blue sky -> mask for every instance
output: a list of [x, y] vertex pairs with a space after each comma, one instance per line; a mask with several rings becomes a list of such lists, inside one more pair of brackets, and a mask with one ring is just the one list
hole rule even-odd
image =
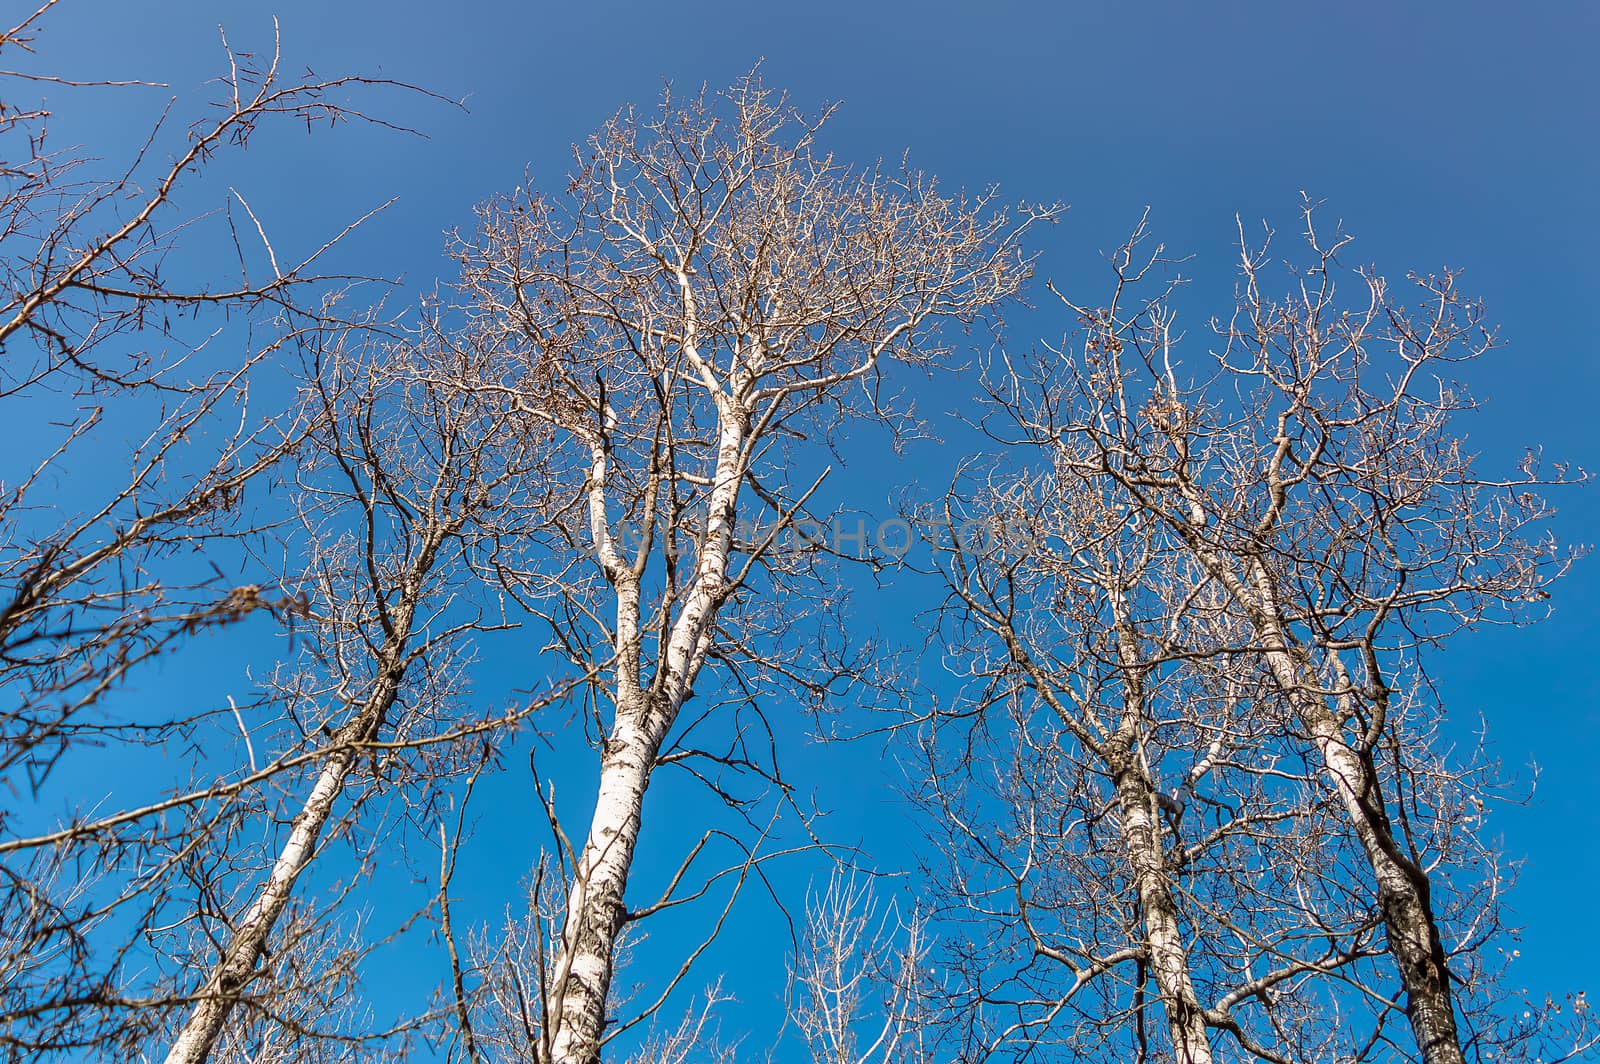
[[[1545, 446], [1548, 457], [1600, 469], [1596, 421], [1600, 206], [1600, 96], [1592, 82], [1600, 9], [1588, 4], [974, 4], [880, 2], [620, 4], [285, 2], [64, 3], [47, 26], [43, 52], [61, 75], [163, 80], [190, 110], [221, 63], [218, 21], [237, 47], [268, 47], [276, 13], [290, 63], [399, 78], [466, 102], [465, 111], [398, 97], [374, 100], [374, 110], [424, 130], [427, 140], [358, 128], [312, 138], [281, 130], [234, 175], [283, 248], [310, 250], [354, 216], [395, 195], [399, 201], [348, 244], [346, 259], [427, 287], [446, 270], [438, 254], [447, 228], [469, 224], [472, 204], [523, 179], [559, 183], [572, 144], [624, 102], [651, 103], [666, 78], [685, 88], [727, 84], [761, 58], [766, 79], [805, 106], [844, 102], [826, 142], [841, 156], [861, 162], [902, 152], [952, 186], [998, 183], [1009, 198], [1066, 200], [1072, 210], [1043, 240], [1042, 274], [1083, 279], [1148, 204], [1157, 236], [1193, 261], [1194, 296], [1224, 310], [1231, 291], [1235, 214], [1293, 231], [1301, 190], [1321, 199], [1358, 239], [1354, 256], [1394, 276], [1449, 264], [1464, 270], [1464, 288], [1484, 298], [1507, 343], [1470, 378], [1489, 410], [1471, 424], [1472, 440], [1491, 465], [1512, 463], [1525, 445]], [[1499, 815], [1508, 851], [1527, 860], [1513, 903], [1526, 932], [1522, 980], [1533, 990], [1579, 989], [1600, 946], [1600, 924], [1560, 914], [1600, 873], [1600, 813], [1593, 794], [1600, 755], [1600, 564], [1586, 563], [1556, 592], [1553, 618], [1534, 629], [1464, 637], [1441, 664], [1445, 693], [1463, 721], [1481, 714], [1507, 767], [1541, 767], [1536, 801]], [[50, 89], [62, 141], [126, 146], [169, 95]], [[837, 826], [869, 842], [896, 813], [863, 755], [805, 752], [794, 771], [813, 773], [838, 804]], [[897, 465], [878, 461], [849, 473], [862, 506], [881, 504], [900, 483], [947, 481], [949, 456], [924, 448]], [[1558, 530], [1569, 542], [1595, 539], [1600, 495], [1578, 489], [1561, 494]], [[889, 596], [863, 607], [865, 622], [890, 629], [907, 611]], [[1019, 318], [1012, 342], [1047, 338], [1059, 326]], [[480, 873], [515, 877], [526, 852]], [[485, 830], [513, 844], [522, 828], [497, 821]], [[892, 831], [875, 851], [893, 863]]]

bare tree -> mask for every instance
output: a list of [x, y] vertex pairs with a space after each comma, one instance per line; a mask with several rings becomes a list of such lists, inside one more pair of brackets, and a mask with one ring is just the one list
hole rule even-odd
[[[1161, 248], [1143, 252], [1144, 226], [1113, 257], [1115, 292], [1103, 307], [1062, 299], [1081, 324], [1081, 348], [1023, 370], [1009, 366], [994, 390], [1023, 441], [1042, 447], [1061, 472], [1106, 487], [1117, 503], [1181, 545], [1207, 594], [1220, 595], [1249, 636], [1236, 645], [1259, 659], [1362, 856], [1360, 875], [1372, 894], [1417, 1050], [1429, 1062], [1458, 1060], [1497, 1029], [1494, 987], [1475, 982], [1488, 969], [1472, 958], [1485, 940], [1458, 900], [1470, 877], [1460, 865], [1462, 839], [1476, 836], [1465, 808], [1487, 780], [1426, 750], [1441, 711], [1425, 668], [1428, 656], [1464, 627], [1523, 616], [1570, 561], [1543, 531], [1549, 510], [1534, 492], [1546, 480], [1532, 455], [1504, 480], [1479, 474], [1451, 423], [1474, 404], [1445, 374], [1492, 346], [1478, 305], [1460, 295], [1451, 276], [1414, 278], [1420, 306], [1403, 306], [1380, 276], [1338, 266], [1347, 238], [1321, 239], [1306, 208], [1310, 264], [1291, 271], [1291, 297], [1278, 301], [1266, 294], [1267, 253], [1242, 242], [1243, 274], [1236, 313], [1216, 326], [1224, 346], [1206, 366], [1188, 371], [1178, 361], [1178, 337]], [[1337, 285], [1352, 274], [1360, 297], [1346, 302]], [[1492, 867], [1484, 876], [1492, 896], [1498, 879]]]
[[[942, 321], [969, 323], [1013, 294], [1029, 270], [1017, 240], [1032, 214], [1010, 224], [985, 195], [973, 201], [947, 198], [919, 173], [843, 167], [815, 146], [819, 127], [750, 77], [719, 97], [702, 95], [647, 116], [624, 110], [582, 148], [565, 194], [547, 198], [525, 190], [485, 207], [479, 233], [460, 247], [465, 289], [494, 343], [524, 353], [538, 387], [505, 392], [506, 401], [563, 437], [563, 506], [552, 511], [549, 550], [558, 572], [522, 578], [531, 608], [544, 616], [579, 672], [607, 671], [588, 708], [602, 768], [592, 820], [568, 859], [564, 920], [540, 990], [537, 1060], [595, 1062], [609, 1033], [608, 1001], [619, 933], [631, 922], [674, 905], [680, 876], [659, 903], [632, 911], [624, 900], [652, 773], [673, 764], [703, 777], [740, 769], [777, 782], [776, 768], [749, 739], [769, 733], [759, 719], [762, 703], [777, 697], [823, 700], [862, 668], [825, 635], [838, 605], [815, 573], [825, 545], [795, 535], [827, 472], [808, 473], [800, 439], [823, 445], [852, 424], [897, 426], [883, 376], [892, 364], [936, 368], [946, 353], [933, 328]], [[748, 869], [748, 851], [731, 865]]]
[[416, 342], [369, 345], [365, 351], [332, 351], [311, 385], [316, 414], [309, 452], [301, 462], [306, 542], [292, 553], [307, 565], [296, 590], [311, 628], [307, 665], [282, 686], [282, 698], [305, 731], [290, 738], [296, 755], [309, 743], [315, 752], [307, 788], [268, 873], [241, 915], [207, 936], [224, 944], [167, 1059], [168, 1064], [199, 1064], [206, 1059], [245, 987], [253, 980], [271, 934], [299, 879], [329, 835], [343, 834], [367, 797], [391, 784], [405, 789], [411, 805], [427, 808], [429, 789], [492, 736], [557, 696], [549, 693], [509, 715], [460, 720], [468, 635], [510, 624], [502, 614], [486, 614], [477, 576], [502, 543], [524, 534], [531, 515], [541, 512], [548, 429], [527, 422], [492, 392], [463, 386], [487, 375], [502, 380], [477, 344], [458, 344], [430, 324]]
[[800, 946], [791, 964], [788, 1017], [801, 1034], [814, 1064], [930, 1064], [937, 1059], [937, 1016], [945, 1006], [942, 991], [929, 966], [930, 944], [926, 918], [916, 911], [902, 912], [893, 904], [881, 904], [869, 879], [835, 870], [824, 889], [809, 894]]
[[965, 941], [952, 941], [968, 1006], [963, 1037], [980, 1054], [1060, 1042], [1081, 1056], [1148, 1057], [1148, 1007], [1162, 1007], [1168, 1055], [1179, 1061], [1215, 1059], [1219, 1036], [1264, 1061], [1322, 1059], [1330, 1050], [1351, 1056], [1354, 1016], [1331, 1023], [1328, 978], [1358, 991], [1370, 984], [1377, 917], [1364, 897], [1338, 882], [1339, 835], [1326, 832], [1328, 811], [1285, 740], [1288, 718], [1218, 590], [1163, 528], [1120, 500], [1112, 484], [1080, 477], [1059, 457], [1049, 467], [965, 480], [945, 510], [940, 558], [951, 594], [943, 614], [941, 648], [970, 684], [966, 698], [933, 718], [921, 795], [948, 863], [935, 871], [945, 918], [966, 927]]
[[[282, 258], [240, 192], [215, 216], [239, 256], [225, 271], [184, 254], [197, 221], [177, 206], [182, 188], [223, 153], [245, 149], [262, 123], [287, 120], [312, 126], [367, 117], [349, 102], [350, 92], [394, 83], [356, 77], [285, 76], [277, 49], [256, 56], [225, 47], [226, 64], [212, 115], [189, 129], [164, 160], [165, 121], [123, 167], [106, 172], [88, 149], [48, 150], [45, 110], [16, 104], [38, 81], [90, 91], [148, 91], [148, 86], [8, 70], [0, 119], [6, 159], [0, 193], [0, 340], [6, 354], [0, 401], [14, 418], [42, 417], [50, 430], [0, 496], [0, 741], [0, 780], [19, 803], [0, 810], [0, 900], [10, 952], [0, 986], [0, 1043], [14, 1059], [91, 1052], [135, 1060], [199, 994], [179, 1059], [203, 1059], [244, 985], [283, 966], [256, 967], [277, 941], [281, 957], [297, 955], [282, 934], [290, 889], [330, 830], [331, 804], [392, 711], [396, 691], [326, 690], [315, 693], [300, 681], [239, 702], [163, 705], [124, 693], [138, 666], [183, 653], [202, 654], [211, 634], [271, 617], [326, 653], [324, 680], [358, 665], [355, 601], [328, 599], [340, 560], [366, 559], [361, 578], [376, 582], [395, 546], [382, 542], [274, 565], [268, 547], [295, 513], [278, 505], [309, 452], [364, 458], [332, 426], [382, 416], [370, 404], [332, 413], [324, 404], [289, 402], [287, 413], [260, 416], [249, 403], [252, 382], [292, 393], [295, 359], [353, 336], [381, 335], [381, 321], [343, 319], [339, 299], [359, 279], [326, 275], [317, 266], [343, 232], [297, 261]], [[71, 796], [63, 823], [51, 779], [61, 763], [87, 778], [100, 748], [135, 763], [143, 751], [182, 752], [191, 778], [168, 788], [169, 777], [119, 788], [112, 811]], [[376, 601], [406, 614], [406, 634], [366, 660], [382, 659], [380, 689], [416, 646], [436, 641], [409, 633], [420, 588], [371, 588]], [[55, 0], [0, 35], [0, 53], [32, 52]], [[258, 828], [288, 832], [261, 885], [249, 883], [264, 850]], [[310, 798], [282, 819], [277, 802], [311, 774]], [[406, 505], [406, 477], [368, 479], [392, 492], [375, 506]], [[198, 992], [186, 961], [207, 969], [218, 944], [226, 956]], [[227, 581], [224, 565], [249, 575]]]

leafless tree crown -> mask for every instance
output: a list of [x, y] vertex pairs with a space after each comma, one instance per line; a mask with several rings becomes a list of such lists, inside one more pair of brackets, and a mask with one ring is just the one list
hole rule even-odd
[[[380, 280], [326, 273], [329, 251], [363, 220], [292, 257], [239, 190], [198, 222], [188, 212], [196, 174], [249, 147], [264, 124], [374, 121], [355, 102], [395, 82], [289, 75], [278, 50], [224, 50], [212, 111], [184, 133], [162, 122], [120, 170], [50, 141], [36, 90], [147, 91], [150, 86], [24, 71], [58, 0], [0, 34], [0, 413], [39, 431], [12, 454], [0, 488], [0, 1056], [7, 1060], [340, 1061], [400, 1059], [419, 1048], [473, 1064], [700, 1064], [760, 1057], [718, 1020], [737, 987], [700, 971], [747, 885], [796, 904], [781, 1053], [828, 1064], [906, 1064], [1079, 1058], [1175, 1062], [1566, 1059], [1595, 1045], [1585, 1001], [1523, 1003], [1504, 964], [1511, 862], [1483, 819], [1508, 782], [1485, 747], [1463, 750], [1432, 678], [1439, 652], [1463, 630], [1533, 620], [1578, 553], [1554, 542], [1545, 491], [1586, 477], [1530, 454], [1508, 475], [1485, 474], [1460, 425], [1476, 408], [1457, 372], [1496, 342], [1450, 272], [1396, 283], [1341, 263], [1350, 243], [1304, 210], [1305, 251], [1284, 267], [1241, 230], [1238, 297], [1205, 346], [1180, 334], [1175, 266], [1141, 226], [1111, 257], [1110, 295], [1095, 301], [1056, 291], [1070, 337], [1028, 354], [1010, 337], [970, 384], [998, 453], [960, 463], [950, 495], [918, 514], [944, 596], [923, 627], [944, 674], [934, 690], [889, 672], [883, 647], [848, 628], [838, 546], [811, 534], [843, 506], [828, 465], [865, 434], [898, 445], [914, 432], [901, 375], [955, 371], [974, 331], [992, 339], [1034, 271], [1026, 233], [1057, 211], [949, 191], [908, 165], [847, 165], [825, 150], [829, 109], [808, 117], [758, 78], [619, 113], [578, 149], [566, 180], [496, 197], [448, 245], [453, 281], [402, 314]], [[930, 843], [909, 899], [843, 856], [785, 767], [806, 712], [906, 695], [886, 740], [908, 765]], [[516, 811], [530, 875], [497, 922], [464, 894], [473, 826], [532, 742], [532, 814]], [[393, 1011], [363, 997], [364, 980], [397, 938], [438, 963], [415, 974], [434, 991]], [[727, 818], [697, 826], [648, 797], [659, 770], [683, 772]], [[515, 655], [517, 694], [496, 700], [476, 686], [487, 654]], [[547, 766], [576, 755], [594, 792], [558, 802]], [[659, 886], [636, 867], [646, 833], [678, 858]], [[646, 931], [692, 914], [703, 933], [664, 952]], [[192, 255], [202, 225], [235, 253], [225, 264]], [[782, 887], [822, 856], [838, 868], [803, 891]]]

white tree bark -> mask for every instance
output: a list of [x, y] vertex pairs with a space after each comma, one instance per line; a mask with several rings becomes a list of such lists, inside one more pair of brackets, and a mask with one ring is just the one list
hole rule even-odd
[[[361, 764], [359, 744], [374, 740], [383, 728], [397, 700], [414, 651], [409, 646], [427, 580], [438, 561], [441, 542], [461, 525], [459, 515], [445, 519], [427, 514], [415, 556], [394, 578], [395, 587], [385, 587], [376, 562], [369, 554], [367, 576], [375, 599], [373, 624], [381, 622], [384, 634], [372, 661], [371, 686], [364, 700], [331, 738], [329, 752], [260, 890], [234, 926], [220, 957], [197, 994], [196, 1005], [175, 1039], [165, 1064], [205, 1064], [244, 988], [255, 978], [273, 932], [292, 896], [297, 881], [316, 856], [318, 844], [334, 813], [344, 787]], [[383, 602], [392, 594], [398, 598], [391, 606]], [[336, 631], [335, 640], [348, 634]]]
[[1139, 900], [1149, 966], [1163, 1004], [1174, 1058], [1183, 1064], [1211, 1064], [1212, 1056], [1204, 1010], [1199, 1001], [1193, 985], [1179, 914], [1167, 877], [1161, 833], [1155, 815], [1155, 790], [1131, 750], [1123, 748], [1113, 757], [1116, 789], [1122, 814], [1121, 831]]
[[217, 963], [198, 995], [198, 1000], [165, 1059], [166, 1064], [202, 1064], [207, 1060], [241, 991], [255, 974], [272, 931], [290, 899], [296, 880], [311, 861], [318, 841], [356, 757], [348, 746], [332, 755], [319, 774], [260, 892], [237, 924], [221, 960]]
[[705, 660], [710, 629], [726, 585], [738, 497], [743, 478], [749, 415], [725, 392], [716, 402], [721, 422], [716, 471], [706, 508], [707, 533], [683, 607], [668, 636], [663, 668], [646, 689], [641, 679], [639, 578], [617, 552], [608, 530], [606, 496], [607, 457], [602, 439], [594, 442], [590, 489], [591, 527], [600, 561], [617, 592], [617, 675], [615, 683], [615, 724], [605, 740], [598, 794], [588, 836], [575, 867], [546, 1013], [553, 1031], [548, 1035], [550, 1060], [564, 1064], [598, 1064], [607, 1018], [607, 1001], [614, 971], [616, 939], [626, 920], [625, 892], [642, 821], [644, 799], [659, 750]]
[[1406, 997], [1406, 1013], [1425, 1064], [1464, 1064], [1445, 951], [1433, 914], [1427, 875], [1403, 854], [1388, 815], [1381, 784], [1371, 760], [1346, 741], [1343, 723], [1326, 701], [1303, 649], [1292, 643], [1283, 623], [1277, 588], [1260, 559], [1248, 560], [1244, 581], [1214, 550], [1202, 549], [1202, 558], [1249, 616], [1263, 640], [1263, 652], [1274, 679], [1312, 739], [1327, 779], [1339, 800], [1372, 871], [1388, 942]]
[[555, 1019], [550, 1059], [563, 1062], [597, 1061], [606, 1020], [606, 1007], [614, 969], [615, 943], [627, 916], [624, 896], [641, 824], [643, 803], [661, 736], [646, 729], [639, 705], [619, 709], [619, 721], [607, 743], [592, 826], [574, 873], [554, 979], [556, 1000], [550, 1003], [550, 1015]]
[[166, 1064], [203, 1064], [208, 1059], [240, 994], [256, 973], [274, 929], [293, 894], [295, 883], [311, 862], [342, 791], [357, 764], [359, 751], [352, 744], [372, 736], [394, 703], [399, 687], [399, 668], [382, 672], [378, 683], [359, 713], [335, 736], [335, 746], [317, 776], [266, 879], [247, 911], [238, 919], [223, 953], [197, 995], [197, 1002], [165, 1059]]
[[1123, 676], [1123, 724], [1104, 751], [1122, 812], [1121, 832], [1139, 900], [1149, 966], [1162, 1001], [1175, 1060], [1182, 1064], [1210, 1064], [1212, 1057], [1205, 1014], [1195, 991], [1176, 903], [1168, 880], [1154, 784], [1134, 747], [1150, 717], [1145, 695], [1146, 665], [1141, 661], [1137, 634], [1127, 616], [1127, 605], [1117, 588], [1109, 584], [1104, 588], [1111, 600], [1117, 623], [1116, 640]]

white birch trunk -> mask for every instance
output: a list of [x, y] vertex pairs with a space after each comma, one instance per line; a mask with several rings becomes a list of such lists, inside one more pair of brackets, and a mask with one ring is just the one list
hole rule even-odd
[[[643, 802], [659, 746], [659, 737], [647, 733], [637, 720], [620, 721], [606, 747], [593, 822], [575, 871], [553, 984], [556, 998], [547, 1005], [555, 1027], [550, 1049], [552, 1062], [597, 1062], [606, 1019], [606, 1007], [614, 969], [615, 944], [626, 915], [624, 896], [641, 825]], [[642, 717], [637, 706], [627, 716]]]
[[1281, 623], [1274, 587], [1258, 563], [1251, 572], [1261, 601], [1255, 604], [1267, 646], [1266, 657], [1278, 686], [1288, 697], [1320, 755], [1326, 775], [1344, 809], [1373, 872], [1388, 943], [1406, 994], [1406, 1012], [1424, 1064], [1464, 1064], [1445, 952], [1432, 910], [1427, 876], [1399, 850], [1373, 763], [1345, 741], [1341, 722], [1324, 701], [1306, 667], [1291, 652]]
[[1148, 960], [1163, 1006], [1175, 1061], [1179, 1064], [1211, 1064], [1212, 1056], [1204, 1010], [1196, 995], [1176, 904], [1166, 873], [1163, 842], [1156, 812], [1156, 792], [1141, 755], [1133, 749], [1148, 717], [1145, 693], [1145, 669], [1141, 662], [1137, 635], [1128, 620], [1128, 605], [1118, 589], [1106, 586], [1117, 618], [1116, 639], [1123, 676], [1123, 722], [1105, 752], [1122, 812], [1122, 835], [1139, 899]]
[[[291, 898], [297, 880], [310, 863], [346, 782], [359, 764], [359, 752], [352, 744], [371, 739], [383, 724], [398, 695], [405, 668], [401, 663], [416, 605], [409, 599], [394, 611], [373, 688], [360, 710], [333, 736], [334, 747], [291, 825], [291, 830], [258, 894], [235, 926], [222, 954], [199, 993], [197, 1002], [166, 1057], [165, 1064], [204, 1064], [212, 1053], [228, 1017], [264, 955], [273, 930]], [[432, 550], [430, 545], [424, 565], [431, 564]]]
[[323, 767], [300, 813], [295, 817], [288, 840], [281, 849], [265, 884], [234, 930], [221, 960], [213, 969], [190, 1016], [182, 1028], [166, 1058], [166, 1064], [202, 1064], [207, 1060], [239, 995], [254, 974], [275, 925], [289, 901], [296, 881], [313, 857], [316, 845], [356, 757], [348, 746], [332, 755]]
[[641, 825], [644, 798], [659, 750], [706, 657], [708, 635], [722, 601], [728, 570], [737, 500], [744, 473], [744, 447], [749, 415], [725, 393], [717, 396], [721, 423], [716, 473], [707, 502], [707, 534], [683, 608], [668, 633], [663, 671], [645, 691], [640, 682], [638, 582], [616, 553], [605, 528], [606, 455], [596, 444], [589, 496], [597, 549], [618, 593], [616, 724], [606, 741], [595, 811], [585, 845], [577, 861], [546, 1006], [550, 1064], [598, 1064], [607, 1018], [607, 999], [614, 972], [616, 939], [626, 919], [625, 891]]
[[1195, 992], [1175, 901], [1166, 876], [1161, 833], [1154, 816], [1154, 789], [1130, 752], [1123, 750], [1114, 767], [1117, 792], [1121, 808], [1122, 835], [1139, 898], [1149, 966], [1162, 1001], [1175, 1060], [1183, 1064], [1211, 1064], [1212, 1055], [1204, 1011]]

